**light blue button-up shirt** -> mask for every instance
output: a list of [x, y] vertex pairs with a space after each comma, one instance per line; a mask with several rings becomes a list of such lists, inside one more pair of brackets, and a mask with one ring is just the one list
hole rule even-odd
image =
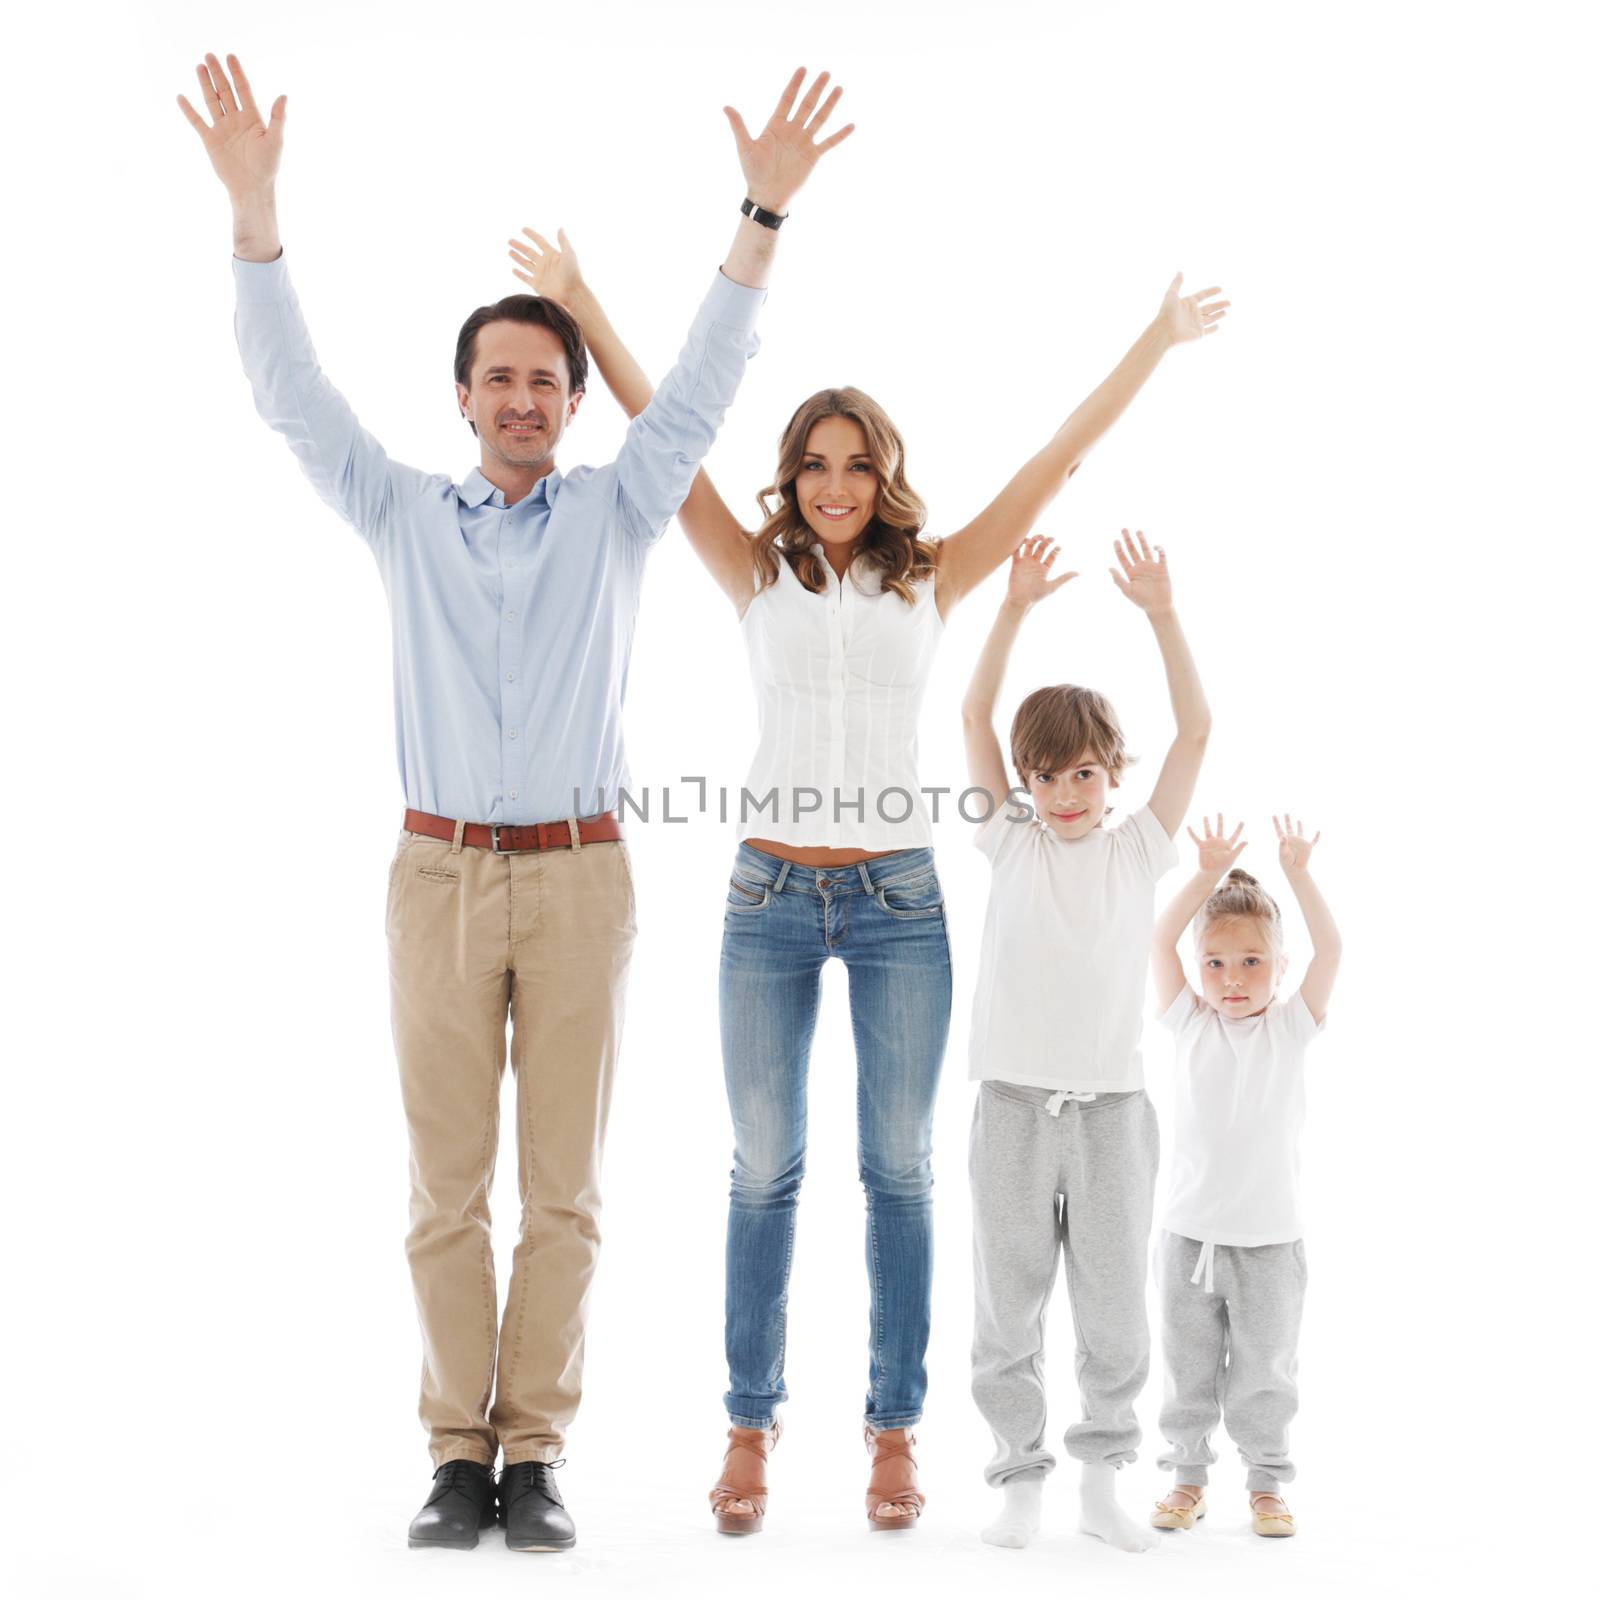
[[474, 468], [462, 484], [391, 461], [321, 371], [281, 256], [268, 264], [234, 261], [237, 294], [236, 335], [259, 413], [286, 438], [317, 492], [365, 538], [379, 565], [391, 609], [398, 758], [406, 804], [418, 810], [465, 821], [520, 825], [613, 809], [628, 780], [621, 712], [645, 559], [685, 497], [759, 342], [753, 329], [764, 294], [718, 275], [691, 328], [686, 347], [609, 466], [550, 473], [514, 507]]

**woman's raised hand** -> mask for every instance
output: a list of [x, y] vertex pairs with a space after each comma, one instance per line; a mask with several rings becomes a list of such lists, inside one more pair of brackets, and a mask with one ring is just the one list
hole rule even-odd
[[1304, 835], [1302, 822], [1296, 820], [1292, 821], [1287, 812], [1281, 819], [1274, 813], [1273, 820], [1279, 843], [1279, 857], [1281, 866], [1287, 873], [1308, 869], [1310, 856], [1314, 847], [1320, 840], [1320, 831], [1308, 841]]
[[748, 197], [763, 209], [781, 214], [805, 182], [820, 156], [844, 140], [855, 128], [851, 123], [818, 143], [818, 136], [843, 92], [835, 86], [824, 102], [821, 97], [831, 75], [821, 72], [797, 105], [796, 101], [807, 74], [802, 67], [794, 73], [760, 135], [752, 138], [740, 114], [729, 105], [723, 108], [733, 130]]
[[181, 94], [177, 98], [179, 107], [200, 136], [214, 170], [234, 199], [271, 192], [281, 158], [287, 96], [280, 95], [273, 105], [270, 120], [263, 120], [238, 57], [229, 54], [226, 73], [216, 55], [208, 54], [196, 70], [201, 92], [212, 120], [208, 123]]
[[1160, 309], [1159, 319], [1173, 344], [1190, 341], [1215, 332], [1232, 302], [1211, 300], [1221, 292], [1220, 287], [1211, 287], [1190, 296], [1181, 295], [1183, 275], [1180, 271], [1168, 287]]
[[508, 239], [514, 276], [531, 287], [535, 294], [551, 299], [569, 310], [573, 294], [582, 287], [583, 281], [575, 251], [562, 229], [557, 231], [558, 244], [554, 245], [531, 228], [523, 228], [526, 240]]
[[1172, 606], [1172, 589], [1164, 549], [1158, 545], [1152, 548], [1141, 531], [1131, 538], [1124, 528], [1114, 547], [1122, 572], [1110, 568], [1111, 575], [1119, 590], [1146, 614], [1169, 610]]
[[1203, 818], [1204, 837], [1195, 835], [1191, 826], [1186, 830], [1198, 849], [1200, 871], [1219, 878], [1231, 868], [1248, 844], [1241, 839], [1244, 823], [1237, 825], [1231, 836], [1227, 835], [1222, 813], [1216, 815], [1216, 829], [1213, 834], [1210, 818]]
[[1008, 582], [1007, 600], [1010, 604], [1029, 607], [1051, 594], [1078, 575], [1074, 570], [1052, 578], [1050, 570], [1059, 553], [1059, 548], [1049, 537], [1035, 536], [1024, 540], [1013, 554]]

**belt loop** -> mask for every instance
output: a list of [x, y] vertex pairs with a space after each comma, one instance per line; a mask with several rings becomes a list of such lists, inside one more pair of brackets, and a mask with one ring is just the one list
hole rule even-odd
[[457, 854], [461, 853], [464, 830], [466, 825], [463, 820], [455, 820], [451, 847], [451, 854]]
[[863, 861], [856, 864], [861, 881], [863, 890], [867, 894], [875, 894], [875, 886], [868, 870], [868, 863]]
[[578, 821], [570, 816], [567, 821], [570, 837], [570, 845], [575, 854], [583, 848], [580, 836]]
[[786, 879], [789, 874], [792, 863], [785, 860], [773, 885], [772, 893], [778, 893], [782, 892]]

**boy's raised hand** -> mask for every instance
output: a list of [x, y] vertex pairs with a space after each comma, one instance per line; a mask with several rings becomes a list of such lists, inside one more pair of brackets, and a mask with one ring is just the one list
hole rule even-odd
[[1186, 830], [1198, 849], [1200, 870], [1219, 879], [1229, 870], [1247, 846], [1247, 841], [1241, 841], [1244, 824], [1240, 823], [1229, 837], [1226, 833], [1222, 812], [1216, 815], [1216, 830], [1213, 834], [1210, 818], [1203, 818], [1204, 837], [1195, 835], [1191, 826]]
[[1007, 603], [1023, 607], [1029, 607], [1051, 594], [1078, 575], [1074, 570], [1052, 578], [1049, 572], [1059, 553], [1059, 548], [1049, 537], [1035, 536], [1023, 541], [1013, 554], [1008, 582]]
[[1131, 538], [1124, 528], [1114, 547], [1121, 570], [1110, 569], [1113, 580], [1124, 595], [1148, 615], [1172, 610], [1172, 589], [1164, 549], [1159, 545], [1152, 548], [1141, 531]]
[[562, 230], [557, 231], [558, 245], [554, 245], [535, 231], [526, 227], [522, 230], [526, 240], [508, 239], [509, 253], [513, 263], [513, 275], [531, 288], [536, 295], [551, 299], [568, 308], [574, 294], [582, 285], [582, 277], [575, 251]]
[[1303, 824], [1297, 820], [1292, 821], [1287, 812], [1281, 819], [1274, 813], [1273, 820], [1280, 846], [1279, 853], [1280, 865], [1287, 873], [1308, 869], [1310, 856], [1314, 847], [1320, 840], [1320, 831], [1308, 842], [1303, 833]]

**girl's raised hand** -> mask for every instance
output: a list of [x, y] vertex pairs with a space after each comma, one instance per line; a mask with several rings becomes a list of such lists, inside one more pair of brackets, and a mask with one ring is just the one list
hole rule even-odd
[[1051, 594], [1079, 574], [1073, 570], [1051, 579], [1050, 570], [1059, 553], [1059, 548], [1049, 537], [1035, 536], [1023, 541], [1013, 555], [1008, 582], [1007, 603], [1028, 607]]
[[1216, 830], [1213, 834], [1210, 818], [1203, 818], [1204, 837], [1195, 835], [1192, 827], [1186, 830], [1198, 849], [1200, 870], [1219, 878], [1230, 869], [1247, 846], [1247, 841], [1240, 840], [1244, 824], [1240, 823], [1229, 837], [1226, 832], [1222, 813], [1216, 815]]
[[1187, 342], [1215, 332], [1231, 303], [1227, 301], [1214, 301], [1210, 304], [1203, 303], [1222, 292], [1215, 286], [1189, 296], [1181, 296], [1183, 274], [1179, 272], [1164, 295], [1159, 318], [1173, 344]]
[[1137, 546], [1124, 528], [1114, 548], [1122, 572], [1110, 569], [1114, 581], [1121, 592], [1147, 614], [1170, 610], [1172, 606], [1172, 590], [1164, 549], [1159, 545], [1152, 548], [1141, 531], [1136, 534]]
[[1279, 853], [1280, 864], [1287, 873], [1307, 869], [1313, 848], [1320, 840], [1320, 831], [1308, 842], [1303, 833], [1303, 825], [1297, 820], [1292, 822], [1287, 812], [1280, 820], [1275, 813], [1273, 820], [1280, 846]]
[[569, 307], [573, 295], [582, 285], [582, 277], [575, 251], [563, 231], [558, 229], [558, 247], [530, 228], [523, 228], [526, 240], [508, 239], [514, 276], [530, 286], [535, 294], [552, 299], [564, 307]]

